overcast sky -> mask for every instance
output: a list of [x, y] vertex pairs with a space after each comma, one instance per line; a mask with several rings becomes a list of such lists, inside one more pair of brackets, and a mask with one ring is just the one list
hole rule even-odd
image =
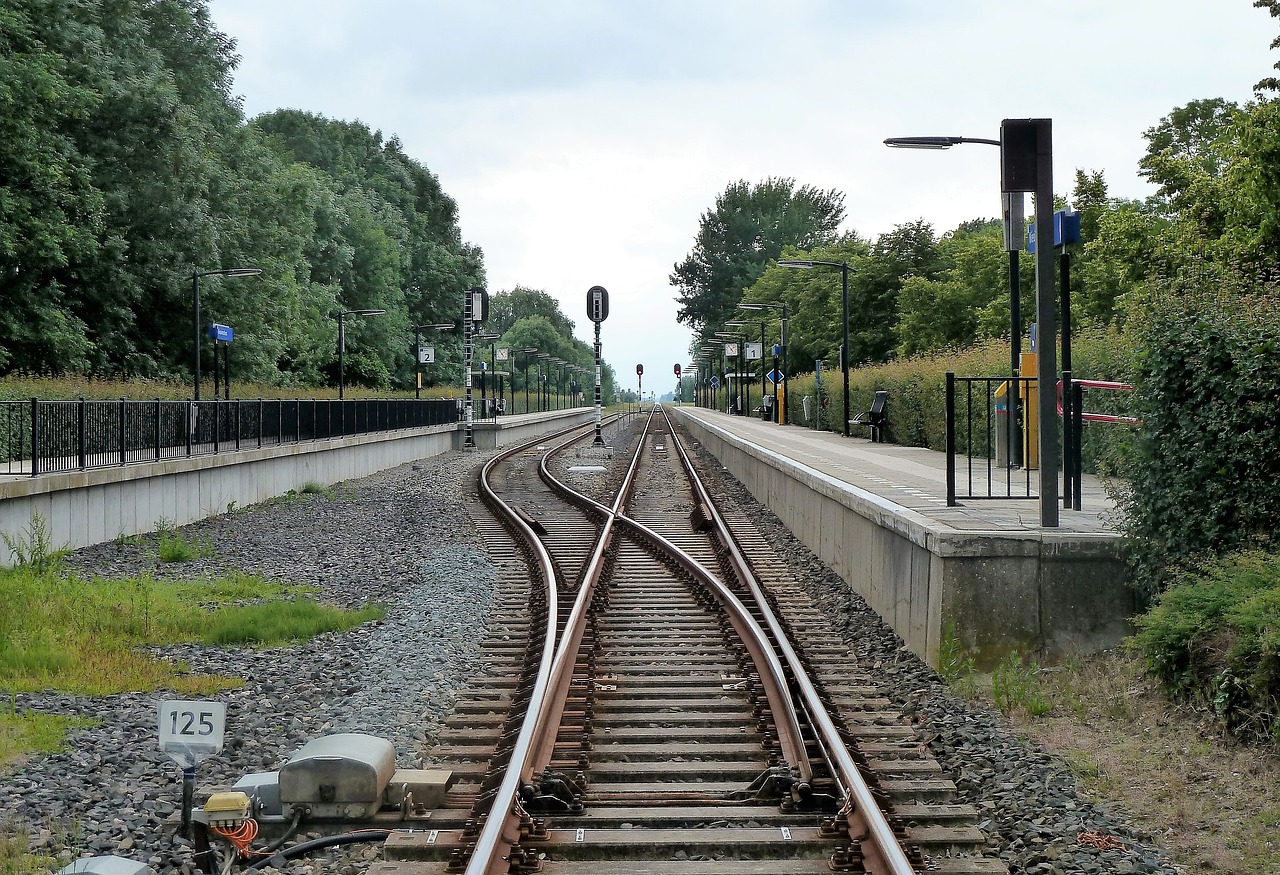
[[1069, 194], [1075, 169], [1104, 170], [1113, 196], [1142, 197], [1150, 191], [1135, 173], [1145, 130], [1176, 106], [1201, 98], [1222, 97], [1243, 102], [1280, 55], [1267, 49], [1278, 25], [1248, 0], [792, 0], [760, 3], [747, 0], [210, 0], [214, 23], [237, 42], [242, 59], [234, 83], [249, 116], [286, 106], [356, 120], [401, 139], [408, 154], [427, 165], [458, 204], [463, 238], [482, 247], [491, 291], [522, 285], [550, 292], [590, 344], [584, 292], [597, 283], [610, 290], [610, 316], [602, 331], [604, 354], [625, 387], [635, 387], [635, 363], [646, 364], [646, 390], [669, 391], [673, 363], [688, 362], [689, 331], [677, 324], [670, 270], [690, 252], [700, 217], [731, 181], [779, 176], [846, 194], [847, 227], [869, 237], [922, 217], [940, 233], [967, 219], [999, 215], [998, 150], [974, 144], [939, 153], [891, 150], [880, 144], [889, 135], [944, 134], [997, 138], [1002, 117], [1053, 118], [1056, 191]]

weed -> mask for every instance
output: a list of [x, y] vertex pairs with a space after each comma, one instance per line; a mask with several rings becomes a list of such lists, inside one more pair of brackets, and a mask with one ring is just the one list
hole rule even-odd
[[160, 562], [189, 562], [199, 558], [210, 558], [213, 554], [212, 545], [206, 542], [188, 540], [173, 527], [171, 522], [162, 517], [157, 523], [157, 543]]
[[28, 568], [39, 574], [55, 571], [60, 565], [62, 560], [69, 552], [69, 547], [53, 548], [47, 524], [42, 516], [35, 512], [24, 533], [16, 535], [0, 531], [0, 538], [12, 553], [14, 566]]
[[1051, 709], [1052, 703], [1044, 694], [1037, 680], [1039, 668], [1034, 661], [1025, 664], [1017, 651], [1011, 651], [992, 673], [992, 698], [1001, 712], [1008, 716], [1018, 709], [1030, 716], [1041, 716]]
[[134, 534], [129, 536], [122, 532], [113, 540], [118, 550], [128, 546], [141, 545], [144, 541], [141, 535]]
[[237, 503], [234, 499], [227, 502], [226, 509], [227, 516], [228, 515], [234, 514], [237, 509]]
[[938, 672], [943, 681], [949, 685], [966, 676], [972, 675], [974, 670], [974, 661], [971, 655], [966, 656], [954, 620], [948, 620], [944, 626], [942, 638], [939, 645]]
[[98, 721], [83, 718], [28, 712], [15, 714], [11, 709], [10, 713], [0, 713], [0, 765], [8, 765], [25, 753], [55, 753], [65, 750], [66, 735], [70, 730], [97, 725]]
[[317, 495], [331, 500], [334, 496], [333, 490], [329, 487], [315, 481], [308, 481], [300, 488], [303, 494]]

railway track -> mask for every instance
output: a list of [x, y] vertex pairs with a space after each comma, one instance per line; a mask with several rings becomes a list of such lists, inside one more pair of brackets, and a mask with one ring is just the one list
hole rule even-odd
[[392, 832], [373, 874], [496, 873], [778, 875], [815, 872], [1004, 873], [1003, 863], [981, 855], [983, 840], [973, 808], [950, 803], [955, 788], [787, 572], [748, 521], [717, 505], [660, 407], [617, 430], [630, 435], [628, 451], [608, 460], [589, 446], [592, 431], [572, 432], [508, 451], [483, 466], [478, 487], [493, 516], [480, 522], [500, 583], [484, 675], [460, 703], [430, 756], [434, 766], [453, 770], [453, 786], [424, 829]]

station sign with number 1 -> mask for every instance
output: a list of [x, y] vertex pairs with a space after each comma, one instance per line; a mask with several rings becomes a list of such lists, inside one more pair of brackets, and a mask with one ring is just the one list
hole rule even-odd
[[159, 703], [159, 733], [160, 749], [182, 767], [190, 768], [221, 750], [224, 742], [226, 707], [224, 702], [176, 700], [167, 700]]

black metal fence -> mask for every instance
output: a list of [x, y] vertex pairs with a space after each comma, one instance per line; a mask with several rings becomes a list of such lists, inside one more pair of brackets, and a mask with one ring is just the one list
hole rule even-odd
[[223, 452], [236, 449], [319, 440], [429, 426], [458, 423], [460, 403], [452, 399], [397, 400], [383, 399], [331, 400], [304, 399], [181, 401], [92, 401], [45, 401], [0, 401], [0, 439], [4, 444], [6, 473], [35, 475]]
[[946, 442], [947, 504], [954, 507], [960, 500], [1014, 499], [1037, 499], [1031, 473], [1037, 462], [1038, 446], [1028, 439], [1024, 412], [1038, 404], [1037, 379], [1028, 377], [959, 377], [949, 371], [946, 376]]

